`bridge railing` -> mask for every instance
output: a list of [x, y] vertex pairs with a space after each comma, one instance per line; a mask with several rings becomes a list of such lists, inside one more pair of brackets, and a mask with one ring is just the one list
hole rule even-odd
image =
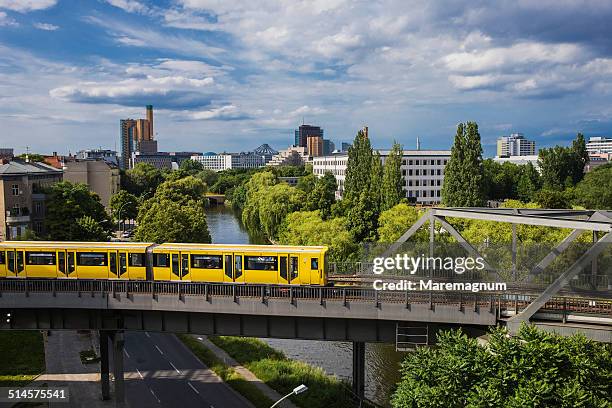
[[[270, 300], [280, 300], [292, 303], [300, 301], [339, 302], [346, 304], [355, 302], [371, 304], [377, 307], [382, 304], [404, 304], [407, 308], [414, 304], [429, 304], [432, 309], [437, 305], [451, 305], [460, 308], [486, 308], [493, 312], [506, 310], [518, 312], [528, 306], [538, 295], [537, 293], [447, 292], [401, 291], [378, 291], [371, 288], [343, 287], [312, 287], [281, 285], [253, 284], [234, 284], [191, 282], [166, 282], [70, 279], [52, 280], [38, 279], [0, 279], [0, 296], [4, 293], [24, 293], [27, 297], [31, 293], [49, 293], [54, 295], [58, 293], [87, 293], [114, 296], [118, 293], [132, 294], [203, 297], [207, 300], [217, 297], [232, 298], [236, 300], [240, 298], [258, 299], [264, 303]], [[576, 297], [555, 297], [545, 304], [541, 311], [592, 314], [612, 318], [612, 300], [597, 298], [593, 299]]]

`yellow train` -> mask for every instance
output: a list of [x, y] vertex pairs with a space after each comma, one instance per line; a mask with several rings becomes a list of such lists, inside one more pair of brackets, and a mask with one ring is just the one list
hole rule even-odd
[[127, 242], [56, 242], [34, 241], [0, 241], [0, 278], [62, 278], [177, 281], [280, 284], [303, 285], [327, 285], [327, 246], [282, 246], [166, 243], [162, 244]]

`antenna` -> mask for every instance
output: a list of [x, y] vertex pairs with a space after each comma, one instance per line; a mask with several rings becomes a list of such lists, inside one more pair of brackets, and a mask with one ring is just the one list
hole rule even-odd
[[419, 136], [417, 136], [416, 141], [416, 147], [417, 151], [420, 151], [421, 149], [421, 145]]

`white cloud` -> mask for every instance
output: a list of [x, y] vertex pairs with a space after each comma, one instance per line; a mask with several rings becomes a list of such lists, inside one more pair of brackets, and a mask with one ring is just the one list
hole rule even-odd
[[60, 28], [59, 26], [48, 23], [43, 23], [37, 22], [39, 23], [34, 23], [33, 26], [38, 29], [48, 31], [54, 31], [59, 29]]
[[49, 8], [53, 6], [57, 3], [57, 0], [0, 0], [0, 8], [3, 8], [15, 11], [21, 12], [25, 12], [37, 10], [41, 10]]
[[15, 20], [10, 17], [4, 12], [1, 12], [0, 10], [0, 27], [3, 26], [17, 26], [19, 25]]
[[110, 4], [115, 7], [122, 9], [127, 12], [134, 13], [142, 13], [147, 11], [149, 9], [145, 5], [138, 1], [134, 0], [105, 0]]
[[197, 111], [188, 113], [188, 117], [195, 120], [227, 119], [236, 118], [242, 116], [238, 109], [236, 105], [228, 105], [217, 108], [214, 108], [209, 110]]

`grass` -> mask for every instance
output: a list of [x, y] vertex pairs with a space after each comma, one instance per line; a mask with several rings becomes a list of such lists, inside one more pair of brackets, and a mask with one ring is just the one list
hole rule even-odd
[[240, 363], [251, 371], [261, 380], [282, 395], [289, 394], [297, 385], [304, 384], [308, 386], [308, 391], [298, 395], [294, 395], [290, 398], [296, 405], [306, 408], [321, 408], [334, 407], [341, 408], [354, 406], [350, 399], [347, 389], [350, 385], [332, 376], [327, 375], [322, 369], [297, 361], [288, 359], [283, 353], [274, 349], [259, 339], [221, 336], [208, 338], [215, 344], [224, 350]]
[[0, 331], [0, 386], [4, 387], [11, 386], [23, 386], [29, 383], [37, 376], [45, 371], [45, 361], [43, 337], [39, 331]]
[[232, 368], [216, 357], [216, 355], [193, 337], [189, 335], [179, 334], [178, 337], [198, 358], [232, 388], [251, 402], [257, 408], [269, 408], [274, 402], [264, 394], [253, 384], [246, 380], [236, 372]]

